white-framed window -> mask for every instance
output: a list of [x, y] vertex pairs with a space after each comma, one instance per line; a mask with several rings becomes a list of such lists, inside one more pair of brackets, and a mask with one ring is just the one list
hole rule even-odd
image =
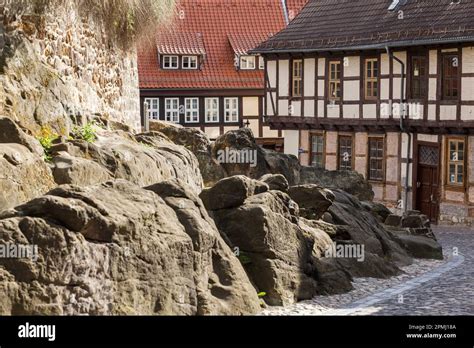
[[224, 101], [224, 108], [225, 122], [238, 122], [238, 98], [225, 98]]
[[219, 98], [206, 98], [205, 101], [205, 118], [207, 123], [215, 123], [219, 122]]
[[179, 63], [178, 65], [179, 60], [178, 56], [175, 56], [165, 55], [161, 58], [163, 58], [163, 69], [178, 69], [179, 65]]
[[265, 66], [265, 62], [264, 57], [260, 56], [258, 57], [259, 61], [259, 68], [260, 70], [264, 70]]
[[254, 70], [256, 66], [256, 56], [241, 56], [240, 59], [240, 69], [245, 70]]
[[150, 120], [159, 120], [159, 98], [145, 98], [144, 103], [144, 109], [147, 116]]
[[179, 98], [166, 98], [165, 101], [165, 121], [175, 123], [179, 123]]
[[182, 59], [182, 69], [192, 70], [198, 68], [198, 57], [196, 56], [183, 56]]
[[199, 122], [199, 99], [197, 98], [185, 98], [185, 119], [186, 123], [195, 123]]

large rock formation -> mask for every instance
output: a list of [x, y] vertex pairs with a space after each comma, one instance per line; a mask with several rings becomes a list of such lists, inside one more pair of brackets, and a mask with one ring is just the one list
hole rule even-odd
[[43, 160], [42, 155], [43, 151], [38, 141], [24, 133], [12, 120], [8, 118], [0, 117], [0, 211], [13, 207], [45, 193], [55, 186], [55, 184], [50, 169]]
[[198, 162], [192, 152], [171, 142], [162, 133], [152, 132], [134, 136], [127, 133], [119, 132], [99, 131], [98, 140], [92, 143], [82, 140], [63, 140], [52, 147], [53, 162], [55, 165], [53, 171], [56, 181], [60, 184], [72, 184], [86, 186], [105, 181], [109, 178], [125, 179], [140, 186], [145, 186], [171, 179], [178, 179], [191, 187], [195, 193], [199, 194], [202, 189], [203, 184]]
[[199, 162], [199, 168], [205, 184], [207, 186], [212, 186], [220, 180], [226, 177], [226, 173], [217, 161], [212, 155], [212, 146], [211, 142], [205, 133], [195, 129], [183, 127], [182, 126], [159, 121], [150, 121], [150, 130], [153, 131], [159, 132], [165, 135], [176, 144], [183, 146], [194, 153]]
[[[303, 299], [309, 299], [319, 293], [331, 293], [347, 291], [351, 289], [350, 276], [331, 260], [325, 259], [325, 252], [332, 244], [330, 236], [310, 222], [299, 217], [299, 207], [286, 193], [279, 191], [267, 191], [268, 187], [262, 186], [261, 182], [241, 176], [235, 176], [223, 180], [214, 187], [202, 193], [204, 202], [214, 218], [219, 229], [233, 247], [238, 249], [242, 260], [249, 275], [259, 292], [267, 293], [264, 299], [269, 305], [287, 305]], [[243, 187], [232, 194], [232, 187]], [[223, 205], [219, 202], [230, 202]], [[225, 200], [224, 197], [233, 197]]]
[[228, 314], [244, 314], [255, 313], [259, 307], [257, 295], [238, 260], [221, 238], [213, 222], [192, 190], [177, 182], [163, 182], [145, 190], [126, 181], [121, 180], [87, 188], [64, 186], [11, 211], [4, 212], [0, 219], [0, 241], [11, 244], [34, 245], [38, 247], [37, 262], [26, 259], [0, 259], [0, 314], [28, 315], [42, 314], [76, 315], [81, 314], [104, 315], [126, 314], [130, 315], [177, 314], [181, 315]]

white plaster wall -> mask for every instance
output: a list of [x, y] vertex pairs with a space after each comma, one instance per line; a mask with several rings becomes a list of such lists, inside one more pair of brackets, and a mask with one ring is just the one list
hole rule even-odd
[[267, 67], [268, 77], [270, 84], [271, 88], [275, 88], [276, 86], [276, 73], [277, 61], [275, 60], [270, 60], [272, 61], [267, 61]]
[[293, 155], [298, 157], [299, 155], [299, 131], [291, 130], [286, 130], [283, 132], [284, 136], [284, 148], [285, 154]]
[[358, 80], [354, 81], [344, 81], [343, 84], [344, 91], [343, 95], [345, 101], [356, 101], [360, 100], [360, 82], [361, 81]]
[[463, 48], [462, 53], [462, 67], [463, 73], [474, 73], [474, 48], [472, 45], [471, 47], [467, 47]]
[[455, 105], [441, 105], [440, 108], [440, 120], [456, 120], [456, 113], [457, 109]]
[[289, 60], [280, 60], [279, 63], [279, 95], [282, 96], [288, 96], [289, 90]]

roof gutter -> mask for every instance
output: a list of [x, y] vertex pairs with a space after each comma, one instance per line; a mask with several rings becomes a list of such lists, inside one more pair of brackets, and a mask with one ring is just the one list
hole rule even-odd
[[366, 45], [339, 47], [330, 48], [310, 49], [295, 48], [293, 49], [253, 49], [248, 53], [255, 54], [289, 53], [308, 53], [331, 52], [359, 51], [364, 50], [374, 50], [378, 49], [382, 50], [386, 50], [387, 47], [392, 48], [411, 47], [409, 46], [427, 45], [449, 43], [453, 43], [474, 42], [474, 36], [469, 36], [467, 37], [463, 37], [443, 39], [408, 40], [402, 41], [397, 41], [386, 43], [381, 43]]

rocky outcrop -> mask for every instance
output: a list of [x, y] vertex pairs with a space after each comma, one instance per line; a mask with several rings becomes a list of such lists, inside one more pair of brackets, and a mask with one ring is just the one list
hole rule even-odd
[[281, 174], [268, 174], [263, 176], [258, 180], [265, 183], [268, 185], [270, 190], [276, 190], [284, 192], [288, 192], [289, 186], [289, 184], [286, 178]]
[[319, 220], [332, 204], [335, 198], [331, 191], [320, 187], [316, 185], [302, 185], [300, 186], [294, 186], [289, 189], [289, 196], [299, 205], [300, 211], [300, 215], [305, 218], [311, 220]]
[[0, 144], [0, 211], [7, 209], [28, 201], [45, 193], [54, 187], [55, 185], [50, 169], [43, 159], [29, 150], [25, 146], [18, 144]]
[[241, 175], [245, 175], [252, 178], [257, 179], [267, 174], [281, 174], [286, 178], [290, 185], [295, 185], [299, 183], [299, 175], [300, 165], [298, 160], [295, 156], [287, 155], [264, 149], [257, 145], [251, 129], [247, 128], [243, 128], [238, 130], [228, 132], [216, 139], [212, 151], [213, 157], [217, 159], [220, 151], [225, 151], [228, 149], [242, 153], [252, 153], [256, 159], [255, 163], [220, 163], [228, 176]]
[[362, 201], [372, 201], [374, 197], [374, 193], [371, 186], [362, 175], [354, 171], [328, 171], [323, 169], [319, 169], [311, 167], [301, 167], [300, 184], [315, 184], [328, 189], [340, 189], [356, 197]]
[[[201, 195], [206, 206], [213, 216], [220, 231], [233, 248], [237, 249], [248, 273], [257, 290], [266, 294], [264, 300], [269, 305], [287, 305], [297, 301], [311, 298], [316, 294], [345, 292], [352, 288], [350, 275], [344, 271], [334, 260], [325, 257], [325, 252], [333, 243], [330, 236], [311, 221], [300, 217], [298, 204], [292, 200], [288, 194], [277, 190], [268, 191], [266, 184], [240, 176], [235, 176], [221, 181], [214, 187], [204, 191]], [[239, 199], [232, 199], [230, 204], [220, 204], [235, 196]]]
[[0, 211], [13, 207], [45, 193], [55, 186], [55, 184], [50, 169], [43, 160], [43, 150], [38, 141], [24, 132], [9, 118], [0, 117]]
[[[411, 263], [411, 258], [373, 214], [365, 209], [359, 200], [355, 197], [341, 190], [333, 190], [335, 198], [334, 202], [328, 210], [335, 224], [338, 228], [334, 240], [340, 243], [362, 245], [364, 246], [366, 260], [357, 264], [357, 268], [364, 267], [366, 269], [357, 271], [359, 275], [361, 272], [367, 276], [378, 277], [388, 277], [399, 273], [398, 266], [404, 266]], [[371, 275], [371, 270], [376, 270], [379, 269], [384, 269], [389, 272], [376, 272]], [[375, 262], [379, 265], [376, 267], [370, 265]], [[350, 272], [351, 268], [345, 268]]]
[[[318, 293], [318, 283], [314, 275], [315, 267], [312, 261], [312, 254], [314, 243], [312, 237], [297, 225], [295, 211], [290, 198], [286, 194], [276, 191], [272, 191], [253, 196], [247, 199], [243, 205], [235, 209], [228, 209], [213, 211], [213, 215], [219, 229], [232, 243], [232, 247], [237, 248], [245, 259], [245, 267], [251, 279], [258, 291], [266, 293], [264, 299], [267, 304], [274, 305], [287, 305], [297, 301], [311, 298]], [[330, 244], [330, 238], [325, 241]]]
[[241, 206], [245, 201], [248, 198], [254, 195], [268, 191], [269, 189], [268, 185], [262, 182], [254, 180], [242, 175], [224, 179], [219, 182], [214, 187], [203, 190], [200, 196], [208, 210], [216, 210], [234, 208]]
[[165, 135], [174, 143], [185, 147], [189, 150], [192, 151], [199, 161], [199, 168], [205, 184], [207, 186], [211, 186], [227, 176], [224, 170], [212, 155], [212, 146], [211, 142], [205, 133], [195, 129], [184, 127], [166, 122], [156, 121], [150, 121], [150, 130], [153, 131], [159, 132]]
[[164, 315], [246, 314], [255, 313], [259, 308], [259, 302], [255, 291], [234, 254], [222, 240], [213, 222], [192, 189], [178, 182], [163, 182], [145, 190], [126, 181], [119, 180], [87, 188], [64, 186], [0, 216], [0, 240], [4, 243], [38, 246], [36, 263], [29, 259], [0, 259], [0, 276], [2, 292], [0, 310], [2, 315], [56, 314], [61, 315]]
[[[53, 171], [58, 184], [90, 185], [107, 180], [109, 178], [124, 179], [141, 186], [145, 186], [171, 179], [177, 179], [193, 188], [196, 195], [202, 190], [203, 184], [198, 162], [192, 152], [171, 142], [162, 133], [152, 132], [134, 136], [128, 133], [120, 132], [99, 131], [98, 140], [92, 143], [82, 140], [64, 140], [52, 147], [53, 161], [55, 166]], [[97, 175], [92, 175], [95, 170]]]

